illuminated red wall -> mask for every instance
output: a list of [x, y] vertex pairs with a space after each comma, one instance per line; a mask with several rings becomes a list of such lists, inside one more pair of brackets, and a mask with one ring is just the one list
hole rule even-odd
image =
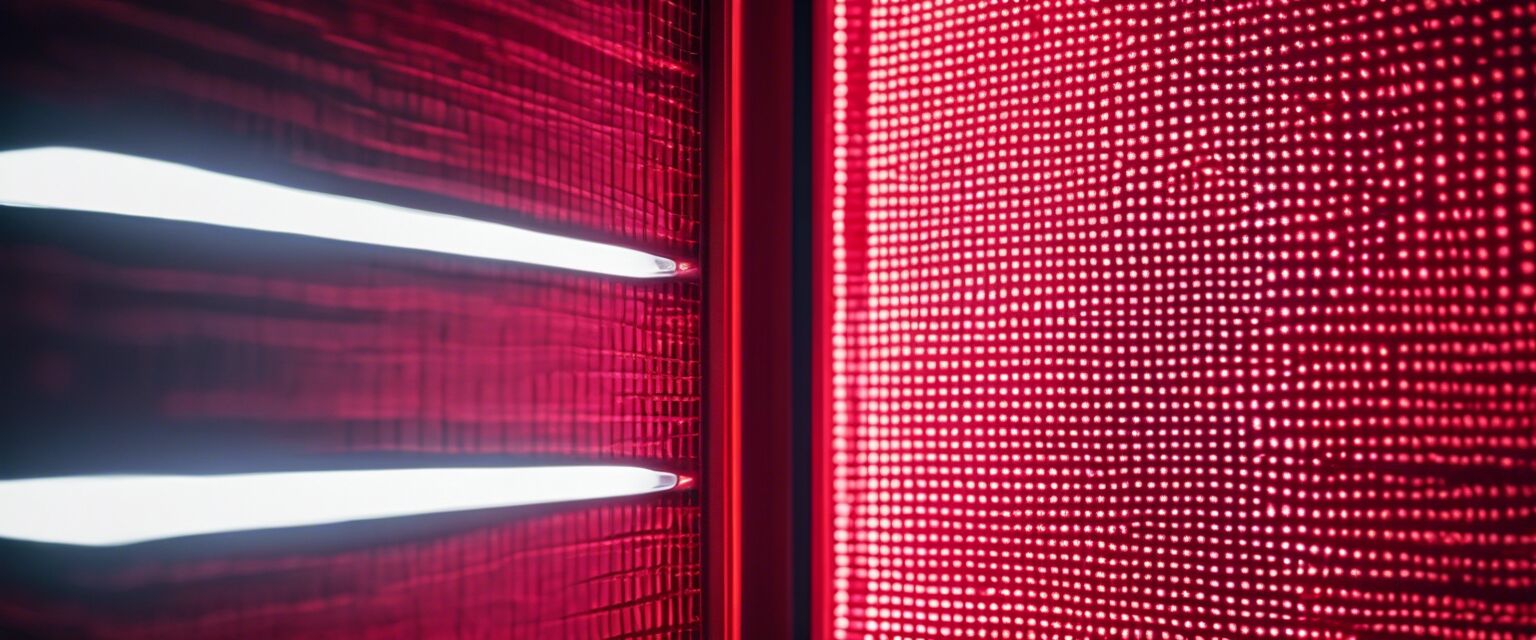
[[829, 460], [826, 611], [817, 628], [835, 638], [1254, 638], [1536, 638], [1536, 214], [1532, 207], [1536, 5], [1529, 2], [1074, 2], [834, 0], [830, 6], [828, 232], [831, 236]]
[[[700, 287], [697, 280], [644, 282], [175, 224], [0, 210], [0, 324], [5, 356], [0, 366], [0, 472], [7, 476], [189, 466], [213, 471], [323, 455], [330, 462], [359, 463], [387, 453], [545, 461], [620, 461], [696, 475], [700, 443]], [[41, 0], [6, 3], [0, 10], [0, 145], [80, 144], [183, 161], [224, 171], [612, 242], [698, 263], [701, 217], [700, 15], [691, 0], [343, 2]], [[259, 540], [121, 548], [106, 554], [7, 548], [0, 579], [0, 636], [143, 638], [693, 637], [700, 619], [700, 509], [695, 491], [640, 498], [512, 511], [462, 522], [377, 526]]]

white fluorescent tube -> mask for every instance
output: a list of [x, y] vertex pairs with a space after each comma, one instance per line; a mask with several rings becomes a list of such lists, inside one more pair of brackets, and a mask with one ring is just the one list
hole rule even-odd
[[617, 497], [664, 491], [679, 485], [676, 474], [625, 466], [556, 466], [513, 468], [438, 468], [266, 473], [198, 476], [152, 475], [108, 475], [25, 479], [0, 482], [0, 537], [52, 543], [93, 546], [112, 546], [191, 535], [312, 525], [423, 514]]
[[532, 231], [484, 221], [393, 206], [371, 201], [286, 187], [261, 181], [222, 174], [170, 162], [96, 150], [66, 147], [44, 147], [0, 152], [0, 205], [75, 210], [199, 223], [539, 265], [633, 278], [656, 278], [676, 275], [676, 261], [625, 248]]

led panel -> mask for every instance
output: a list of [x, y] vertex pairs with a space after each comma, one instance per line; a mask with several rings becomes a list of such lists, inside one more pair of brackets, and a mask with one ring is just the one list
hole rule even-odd
[[830, 133], [832, 266], [831, 525], [830, 638], [1531, 638], [1536, 623], [1536, 213], [1532, 210], [1536, 6], [1529, 2], [1169, 2], [832, 0]]
[[[105, 473], [220, 473], [282, 469], [293, 460], [322, 459], [336, 469], [371, 463], [629, 465], [700, 478], [701, 284], [697, 278], [628, 279], [393, 248], [110, 215], [51, 213], [0, 206], [0, 475], [7, 479]], [[274, 2], [267, 0], [18, 0], [0, 5], [0, 150], [66, 146], [104, 150], [427, 211], [462, 212], [488, 222], [613, 245], [698, 265], [701, 223], [701, 4], [695, 0], [496, 0]], [[0, 541], [0, 637], [262, 640], [277, 638], [693, 638], [702, 615], [699, 491], [685, 489], [612, 500], [529, 507], [441, 527], [413, 519], [360, 528], [379, 534], [362, 540], [288, 532], [100, 549], [48, 550]]]

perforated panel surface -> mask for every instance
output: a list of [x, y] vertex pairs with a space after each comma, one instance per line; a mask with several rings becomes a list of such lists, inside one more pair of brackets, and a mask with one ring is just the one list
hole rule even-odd
[[842, 638], [1410, 638], [1530, 638], [1536, 628], [1536, 221], [1532, 191], [1536, 5], [1526, 2], [1041, 2], [833, 0], [832, 229], [834, 235], [832, 357], [832, 637]]
[[[637, 281], [303, 239], [91, 215], [0, 209], [1, 475], [20, 476], [130, 470], [235, 470], [302, 464], [440, 463], [615, 462], [697, 474], [700, 430], [700, 288], [696, 280]], [[242, 175], [630, 246], [697, 264], [700, 224], [700, 17], [693, 1], [334, 2], [49, 0], [4, 3], [0, 18], [0, 146], [71, 144], [164, 158]], [[489, 516], [84, 552], [6, 545], [0, 584], [0, 636], [139, 638], [693, 637], [700, 619], [700, 512], [695, 492], [687, 490], [643, 498], [498, 512]]]

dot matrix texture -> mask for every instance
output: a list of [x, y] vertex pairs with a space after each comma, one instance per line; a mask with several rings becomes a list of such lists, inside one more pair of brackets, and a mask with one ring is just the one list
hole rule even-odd
[[[135, 472], [195, 461], [204, 472], [322, 457], [330, 464], [443, 463], [635, 464], [694, 475], [699, 469], [701, 288], [698, 280], [638, 281], [306, 239], [116, 217], [0, 210], [0, 476], [95, 473], [129, 464]], [[699, 61], [703, 21], [693, 0], [476, 0], [307, 2], [252, 0], [18, 0], [0, 3], [0, 147], [71, 143], [186, 162], [222, 171], [629, 246], [697, 264], [702, 213]], [[322, 530], [266, 532], [250, 538], [49, 553], [0, 541], [0, 637], [265, 639], [272, 638], [695, 638], [702, 615], [698, 493], [677, 493]]]
[[1536, 6], [1528, 2], [1042, 2], [833, 0], [831, 141], [833, 201], [832, 638], [1536, 638], [1536, 214], [1532, 208]]

